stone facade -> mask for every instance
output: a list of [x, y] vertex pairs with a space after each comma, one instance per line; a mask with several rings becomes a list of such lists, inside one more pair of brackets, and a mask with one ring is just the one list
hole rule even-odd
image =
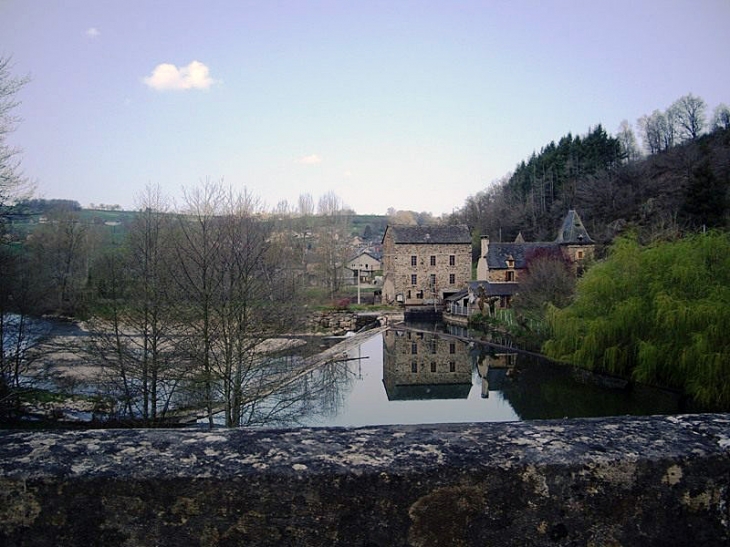
[[525, 242], [519, 234], [516, 241], [507, 243], [497, 242], [490, 242], [489, 236], [482, 236], [480, 257], [477, 266], [477, 280], [493, 283], [519, 283], [521, 277], [524, 273], [529, 259], [537, 254], [558, 253], [573, 265], [576, 271], [580, 269], [581, 265], [591, 260], [594, 255], [595, 244], [588, 234], [577, 212], [571, 209], [564, 219], [555, 241], [549, 242]]
[[383, 301], [387, 303], [398, 303], [408, 306], [441, 303], [445, 297], [464, 288], [471, 278], [471, 238], [468, 227], [464, 225], [448, 226], [406, 226], [388, 225], [383, 238]]
[[547, 255], [562, 256], [571, 266], [576, 274], [580, 273], [586, 263], [593, 259], [595, 244], [588, 234], [577, 212], [570, 209], [564, 220], [554, 242], [525, 242], [520, 234], [514, 243], [490, 242], [489, 236], [482, 236], [480, 256], [477, 265], [477, 283], [470, 286], [469, 302], [476, 302], [479, 296], [476, 291], [481, 291], [481, 295], [496, 299], [499, 308], [510, 307], [511, 299], [515, 292], [531, 258], [538, 255]]

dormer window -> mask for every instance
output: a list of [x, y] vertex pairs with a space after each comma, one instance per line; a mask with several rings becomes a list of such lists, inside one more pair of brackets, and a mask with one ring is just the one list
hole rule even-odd
[[512, 269], [514, 268], [515, 262], [515, 261], [511, 254], [506, 260], [506, 262], [507, 268]]

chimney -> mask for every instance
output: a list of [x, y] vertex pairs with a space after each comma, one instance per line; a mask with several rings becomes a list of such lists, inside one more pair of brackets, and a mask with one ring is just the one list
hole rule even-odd
[[477, 264], [476, 274], [479, 281], [484, 281], [488, 280], [488, 264], [486, 258], [488, 252], [489, 244], [489, 236], [481, 236], [481, 246], [480, 255]]
[[489, 244], [489, 237], [488, 235], [484, 235], [482, 236], [481, 237], [481, 248], [480, 257], [484, 257], [487, 255]]

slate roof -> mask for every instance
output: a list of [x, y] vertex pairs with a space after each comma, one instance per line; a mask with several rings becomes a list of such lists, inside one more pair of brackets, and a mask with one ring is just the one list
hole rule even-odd
[[503, 269], [507, 268], [507, 261], [510, 257], [515, 261], [514, 268], [521, 269], [526, 267], [526, 259], [530, 257], [535, 251], [542, 249], [549, 251], [558, 247], [558, 243], [552, 242], [506, 243], [490, 243], [487, 252], [487, 265], [489, 269]]
[[468, 226], [464, 225], [439, 225], [423, 226], [401, 225], [388, 225], [383, 240], [389, 232], [392, 236], [394, 243], [399, 244], [471, 244], [471, 236]]
[[373, 259], [377, 261], [381, 261], [382, 257], [380, 253], [372, 250], [362, 250], [353, 255], [347, 262], [351, 262], [355, 260], [364, 255], [368, 255]]
[[468, 296], [468, 290], [464, 289], [461, 290], [453, 294], [449, 295], [444, 298], [444, 300], [448, 302], [453, 301], [457, 301]]
[[575, 210], [569, 210], [564, 220], [556, 239], [556, 243], [563, 244], [589, 244], [594, 243], [587, 232], [578, 214]]
[[486, 281], [471, 281], [469, 284], [469, 291], [476, 295], [480, 286], [484, 288], [487, 296], [511, 296], [517, 293], [519, 285], [515, 282], [498, 283]]
[[507, 259], [513, 258], [515, 269], [522, 269], [526, 267], [526, 261], [535, 251], [542, 250], [549, 252], [558, 249], [561, 245], [574, 244], [578, 245], [594, 243], [588, 234], [576, 210], [569, 210], [562, 224], [556, 240], [552, 242], [525, 242], [520, 233], [514, 242], [506, 243], [494, 243], [490, 242], [486, 257], [488, 269], [507, 269]]

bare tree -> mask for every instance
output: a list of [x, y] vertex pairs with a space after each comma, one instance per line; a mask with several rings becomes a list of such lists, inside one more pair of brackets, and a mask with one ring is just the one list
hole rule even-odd
[[670, 109], [665, 112], [654, 110], [651, 115], [639, 118], [637, 122], [642, 132], [642, 136], [645, 148], [649, 154], [655, 154], [669, 149], [673, 147], [675, 143], [676, 131], [676, 122], [675, 124], [676, 112]]
[[717, 129], [721, 129], [725, 130], [730, 129], [730, 107], [722, 102], [713, 110], [712, 128], [716, 130]]
[[7, 57], [0, 57], [0, 211], [12, 197], [19, 197], [19, 193], [27, 183], [27, 179], [23, 176], [20, 166], [20, 150], [7, 142], [7, 136], [15, 130], [20, 120], [17, 116], [13, 115], [13, 110], [18, 106], [19, 102], [15, 97], [21, 88], [30, 80], [26, 77], [15, 77], [11, 75], [11, 59]]
[[215, 372], [212, 358], [216, 335], [214, 318], [215, 300], [222, 282], [220, 267], [221, 236], [220, 217], [225, 199], [225, 191], [219, 184], [206, 181], [202, 187], [185, 191], [185, 208], [178, 216], [176, 240], [174, 245], [177, 260], [171, 271], [179, 294], [178, 308], [180, 317], [183, 321], [184, 329], [181, 333], [184, 349], [199, 369], [197, 377], [210, 428], [214, 423], [213, 419], [215, 400]]
[[641, 152], [636, 140], [631, 124], [627, 120], [623, 120], [620, 125], [617, 136], [616, 136], [620, 143], [627, 162], [633, 162], [641, 158]]
[[250, 389], [254, 379], [261, 379], [259, 374], [261, 357], [256, 350], [268, 335], [266, 311], [271, 311], [266, 304], [271, 293], [265, 275], [265, 259], [271, 241], [265, 225], [255, 219], [253, 215], [257, 208], [257, 201], [248, 192], [236, 195], [229, 191], [227, 196], [221, 221], [220, 256], [220, 266], [222, 274], [220, 289], [213, 311], [220, 332], [216, 337], [217, 342], [212, 349], [217, 375], [220, 381], [227, 426], [241, 425], [243, 408], [251, 396]]
[[642, 134], [642, 139], [646, 150], [648, 154], [655, 154], [661, 151], [663, 147], [662, 129], [666, 121], [663, 114], [659, 110], [655, 110], [651, 115], [645, 115], [639, 118], [637, 122]]
[[681, 97], [668, 109], [673, 115], [673, 119], [680, 137], [683, 141], [692, 140], [696, 140], [700, 135], [704, 129], [706, 124], [706, 117], [705, 115], [706, 105], [703, 99], [690, 94]]
[[314, 215], [314, 201], [312, 195], [308, 193], [304, 193], [299, 195], [298, 202], [298, 215], [306, 217]]
[[72, 315], [78, 311], [82, 305], [84, 292], [88, 278], [91, 251], [94, 235], [87, 225], [82, 222], [78, 215], [72, 212], [62, 211], [49, 216], [48, 222], [38, 227], [33, 234], [28, 246], [29, 250], [33, 255], [34, 265], [43, 276], [54, 301], [48, 303], [48, 307], [58, 312]]
[[350, 224], [350, 217], [348, 209], [334, 192], [331, 191], [320, 197], [318, 204], [318, 214], [322, 223], [318, 232], [317, 252], [321, 274], [332, 298], [340, 288], [342, 280], [342, 268], [348, 257], [349, 249], [348, 240]]

